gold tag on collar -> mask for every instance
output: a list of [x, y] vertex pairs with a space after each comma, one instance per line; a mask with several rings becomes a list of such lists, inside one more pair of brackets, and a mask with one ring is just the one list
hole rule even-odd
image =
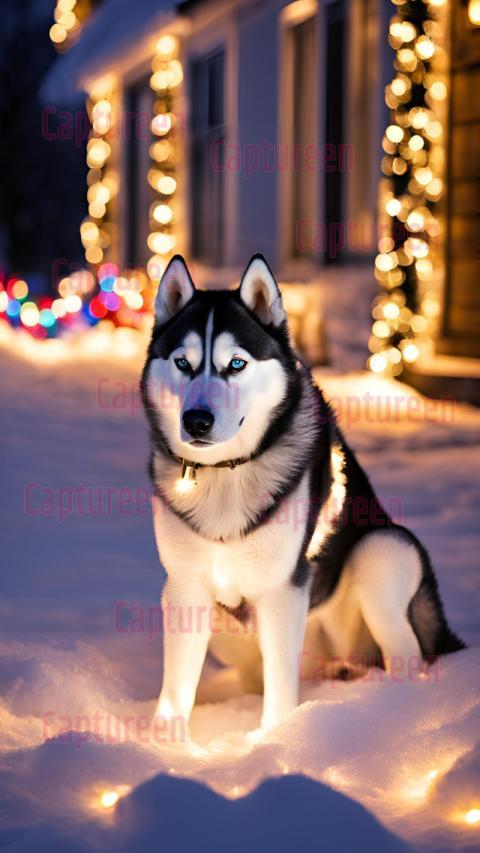
[[197, 485], [196, 474], [196, 469], [194, 466], [190, 465], [184, 460], [182, 463], [181, 475], [176, 484], [176, 490], [180, 493], [187, 493], [194, 487]]

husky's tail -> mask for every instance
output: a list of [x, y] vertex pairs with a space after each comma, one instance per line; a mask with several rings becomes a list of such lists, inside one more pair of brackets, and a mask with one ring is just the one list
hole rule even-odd
[[446, 621], [437, 643], [437, 654], [440, 655], [448, 654], [463, 650], [468, 648], [462, 639], [453, 631], [450, 628], [446, 622]]
[[409, 540], [418, 550], [422, 566], [422, 579], [418, 588], [410, 603], [408, 615], [410, 623], [417, 637], [423, 656], [427, 659], [460, 651], [468, 647], [450, 627], [446, 616], [438, 587], [438, 582], [428, 553], [422, 544], [411, 531], [401, 528]]

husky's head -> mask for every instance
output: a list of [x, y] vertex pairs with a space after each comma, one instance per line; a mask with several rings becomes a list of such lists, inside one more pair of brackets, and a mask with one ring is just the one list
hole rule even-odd
[[155, 304], [155, 324], [142, 381], [144, 400], [155, 442], [181, 458], [207, 465], [250, 456], [269, 444], [286, 424], [294, 409], [300, 392], [296, 358], [290, 346], [285, 315], [280, 292], [270, 269], [262, 256], [256, 255], [251, 260], [236, 291], [202, 291], [195, 288], [183, 258], [176, 256], [169, 264], [161, 280]]

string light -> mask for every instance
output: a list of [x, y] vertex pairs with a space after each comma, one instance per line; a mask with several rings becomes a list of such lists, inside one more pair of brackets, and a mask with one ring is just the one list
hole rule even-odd
[[424, 775], [409, 781], [405, 788], [401, 790], [406, 799], [411, 800], [421, 800], [430, 795], [433, 783], [438, 776], [438, 769], [433, 769]]
[[78, 39], [84, 22], [91, 12], [93, 7], [93, 0], [57, 0], [54, 12], [54, 19], [55, 23], [51, 26], [49, 33], [51, 40], [59, 51], [65, 51]]
[[89, 93], [88, 109], [92, 128], [87, 145], [87, 163], [89, 170], [87, 177], [87, 186], [88, 215], [80, 225], [80, 234], [87, 263], [94, 268], [102, 263], [105, 251], [110, 245], [112, 241], [113, 222], [110, 213], [111, 204], [118, 188], [117, 177], [111, 166], [112, 147], [109, 138], [115, 123], [114, 112], [114, 105], [117, 101], [115, 83], [115, 79], [110, 76], [95, 82]]
[[480, 26], [480, 0], [469, 0], [468, 5], [467, 11], [469, 22], [475, 26]]
[[[385, 89], [385, 100], [392, 113], [382, 144], [385, 154], [382, 161], [383, 178], [380, 188], [379, 222], [381, 235], [378, 245], [379, 252], [375, 261], [375, 275], [383, 293], [374, 300], [372, 334], [369, 343], [370, 355], [368, 363], [371, 370], [378, 374], [398, 376], [406, 365], [414, 364], [421, 354], [423, 345], [433, 334], [433, 325], [439, 309], [432, 281], [435, 271], [435, 241], [441, 230], [435, 214], [435, 204], [440, 198], [444, 189], [441, 173], [444, 161], [442, 104], [447, 96], [445, 56], [441, 42], [441, 29], [433, 14], [442, 4], [439, 0], [418, 0], [414, 4], [392, 1], [397, 9], [389, 24], [389, 44], [395, 51], [395, 77]], [[435, 303], [435, 312], [425, 310], [426, 303]]]

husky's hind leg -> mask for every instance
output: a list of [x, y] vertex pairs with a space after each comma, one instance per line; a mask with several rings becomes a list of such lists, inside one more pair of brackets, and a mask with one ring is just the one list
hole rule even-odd
[[400, 666], [402, 672], [407, 670], [409, 661], [421, 659], [422, 655], [418, 639], [409, 620], [409, 606], [419, 586], [422, 576], [422, 567], [419, 554], [415, 546], [390, 529], [369, 534], [362, 539], [352, 553], [349, 561], [352, 569], [353, 585], [363, 618], [373, 638], [380, 648], [387, 672], [391, 672], [393, 666]]

